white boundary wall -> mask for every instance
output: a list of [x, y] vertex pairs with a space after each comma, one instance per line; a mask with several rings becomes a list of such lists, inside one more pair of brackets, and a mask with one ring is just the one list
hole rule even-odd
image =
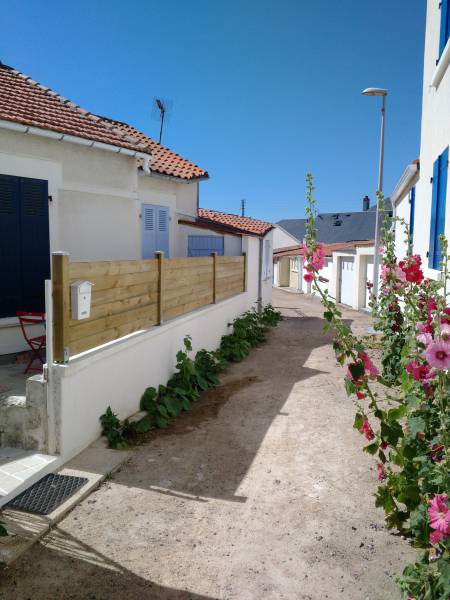
[[[147, 387], [166, 383], [175, 370], [177, 351], [183, 347], [183, 339], [187, 334], [192, 337], [193, 353], [203, 348], [213, 350], [219, 346], [222, 335], [230, 332], [228, 325], [235, 318], [256, 305], [258, 298], [259, 251], [262, 245], [258, 238], [248, 237], [243, 241], [247, 255], [247, 274], [246, 291], [216, 304], [212, 304], [147, 330], [135, 333], [73, 357], [67, 364], [53, 364], [50, 370], [50, 384], [48, 388], [48, 413], [55, 416], [49, 424], [50, 438], [54, 439], [55, 450], [66, 461], [84, 449], [101, 435], [100, 417], [109, 405], [122, 420], [138, 412], [140, 398]], [[262, 305], [270, 303], [272, 296], [272, 278], [270, 272], [261, 283]]]

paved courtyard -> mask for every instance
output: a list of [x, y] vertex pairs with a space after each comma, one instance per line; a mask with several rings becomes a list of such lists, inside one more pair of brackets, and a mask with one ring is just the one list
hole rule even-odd
[[[320, 303], [296, 294], [275, 290], [274, 305], [281, 307], [287, 318], [270, 334], [268, 343], [252, 352], [249, 358], [228, 370], [219, 389], [208, 392], [166, 432], [153, 432], [118, 472], [69, 514], [49, 535], [0, 575], [1, 600], [179, 600], [321, 600], [325, 599], [374, 600], [399, 598], [393, 577], [413, 555], [406, 542], [384, 530], [382, 513], [374, 508], [372, 496], [377, 485], [373, 459], [360, 451], [364, 440], [352, 429], [353, 408], [342, 387], [343, 372], [334, 359], [329, 336], [323, 336]], [[356, 329], [366, 331], [370, 320], [366, 314], [343, 311]]]

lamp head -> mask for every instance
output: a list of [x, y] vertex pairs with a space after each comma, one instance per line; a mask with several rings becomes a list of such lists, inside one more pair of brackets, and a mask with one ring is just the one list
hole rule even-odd
[[369, 96], [379, 96], [383, 97], [388, 95], [388, 91], [386, 89], [380, 88], [367, 88], [362, 91], [362, 95]]

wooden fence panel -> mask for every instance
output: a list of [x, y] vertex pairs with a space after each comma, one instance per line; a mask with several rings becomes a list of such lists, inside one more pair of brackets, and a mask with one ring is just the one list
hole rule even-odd
[[[233, 257], [218, 256], [165, 259], [162, 253], [156, 253], [155, 259], [126, 261], [70, 262], [68, 254], [55, 254], [53, 258], [54, 344], [54, 353], [56, 362], [66, 362], [69, 356], [95, 347], [184, 314], [217, 301], [245, 291], [246, 265], [245, 256]], [[81, 320], [72, 320], [70, 306], [70, 284], [77, 280], [87, 280], [94, 284], [92, 289], [90, 318]]]

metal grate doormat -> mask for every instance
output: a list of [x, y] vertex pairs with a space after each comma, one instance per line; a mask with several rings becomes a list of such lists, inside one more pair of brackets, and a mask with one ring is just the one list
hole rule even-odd
[[28, 489], [9, 502], [5, 507], [27, 512], [44, 515], [49, 514], [71, 496], [89, 480], [86, 478], [55, 474], [48, 474]]

